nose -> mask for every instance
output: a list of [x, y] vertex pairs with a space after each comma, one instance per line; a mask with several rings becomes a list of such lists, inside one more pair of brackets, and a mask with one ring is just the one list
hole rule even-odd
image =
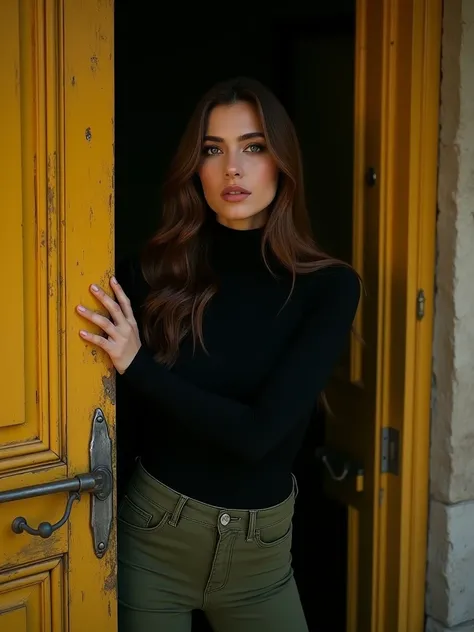
[[230, 179], [242, 176], [242, 167], [239, 163], [237, 155], [230, 155], [226, 165], [226, 171], [225, 173], [226, 177]]
[[229, 178], [240, 177], [240, 173], [238, 168], [231, 167], [226, 170], [226, 176]]

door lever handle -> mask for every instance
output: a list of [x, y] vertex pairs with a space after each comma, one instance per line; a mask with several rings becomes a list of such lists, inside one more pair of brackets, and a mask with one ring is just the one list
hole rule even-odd
[[37, 529], [30, 527], [24, 517], [18, 517], [14, 519], [11, 528], [14, 533], [19, 534], [26, 532], [31, 535], [35, 536], [39, 536], [45, 539], [50, 537], [52, 533], [64, 525], [69, 518], [72, 508], [73, 502], [81, 498], [79, 493], [74, 492], [69, 495], [69, 497], [64, 515], [59, 521], [54, 524], [47, 522], [40, 523]]
[[63, 492], [90, 492], [104, 500], [108, 497], [112, 490], [112, 473], [107, 467], [99, 466], [91, 473], [80, 474], [72, 478], [55, 481], [50, 483], [34, 485], [6, 491], [0, 493], [0, 503], [16, 501]]
[[332, 480], [340, 483], [350, 477], [355, 479], [356, 485], [356, 491], [362, 492], [364, 484], [364, 469], [361, 464], [356, 461], [352, 458], [328, 447], [321, 447], [316, 449], [315, 455], [318, 460], [320, 460], [328, 472]]
[[90, 461], [92, 472], [80, 474], [72, 478], [0, 492], [0, 504], [63, 492], [69, 492], [69, 496], [63, 517], [57, 523], [41, 522], [37, 529], [28, 525], [26, 518], [19, 516], [14, 519], [11, 526], [13, 533], [20, 534], [25, 532], [30, 535], [48, 538], [58, 529], [66, 523], [70, 516], [73, 504], [76, 500], [79, 501], [83, 492], [91, 493], [92, 497], [91, 522], [94, 540], [94, 546], [97, 557], [102, 557], [107, 549], [112, 524], [113, 496], [112, 448], [107, 422], [101, 409], [95, 410], [92, 426], [92, 434], [90, 444]]

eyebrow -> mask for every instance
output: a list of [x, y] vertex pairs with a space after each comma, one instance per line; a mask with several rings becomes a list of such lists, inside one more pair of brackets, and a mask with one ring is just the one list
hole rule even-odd
[[[255, 138], [260, 138], [265, 139], [263, 132], [251, 132], [242, 135], [237, 138], [239, 142]], [[221, 143], [225, 142], [224, 138], [216, 136], [206, 135], [203, 140], [205, 141], [209, 141]]]

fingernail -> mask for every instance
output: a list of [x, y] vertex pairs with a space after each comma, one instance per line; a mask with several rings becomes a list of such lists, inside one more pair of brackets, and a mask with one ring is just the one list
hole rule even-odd
[[87, 337], [87, 332], [83, 330], [81, 330], [80, 333], [81, 336], [86, 337]]
[[118, 282], [116, 278], [114, 277], [116, 276], [112, 276], [111, 280], [113, 284], [118, 284]]
[[83, 312], [87, 311], [86, 310], [86, 308], [81, 305], [80, 305], [77, 307], [78, 311]]
[[97, 292], [98, 291], [99, 291], [98, 285], [97, 287], [94, 283], [91, 287], [93, 291]]

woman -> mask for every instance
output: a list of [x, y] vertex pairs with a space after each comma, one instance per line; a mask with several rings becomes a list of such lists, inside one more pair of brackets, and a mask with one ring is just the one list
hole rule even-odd
[[118, 510], [120, 629], [124, 631], [189, 632], [193, 609], [202, 609], [215, 632], [302, 632], [308, 630], [291, 569], [291, 529], [296, 488], [291, 468], [318, 398], [345, 345], [359, 301], [360, 280], [352, 268], [321, 253], [311, 239], [305, 202], [299, 146], [292, 123], [278, 99], [256, 80], [240, 79], [216, 85], [198, 104], [177, 151], [164, 191], [163, 222], [138, 262], [110, 281], [116, 301], [101, 288], [90, 286], [93, 294], [110, 314], [110, 320], [80, 305], [79, 313], [104, 331], [104, 336], [81, 330], [82, 339], [101, 348], [110, 356], [134, 406], [140, 457]]

